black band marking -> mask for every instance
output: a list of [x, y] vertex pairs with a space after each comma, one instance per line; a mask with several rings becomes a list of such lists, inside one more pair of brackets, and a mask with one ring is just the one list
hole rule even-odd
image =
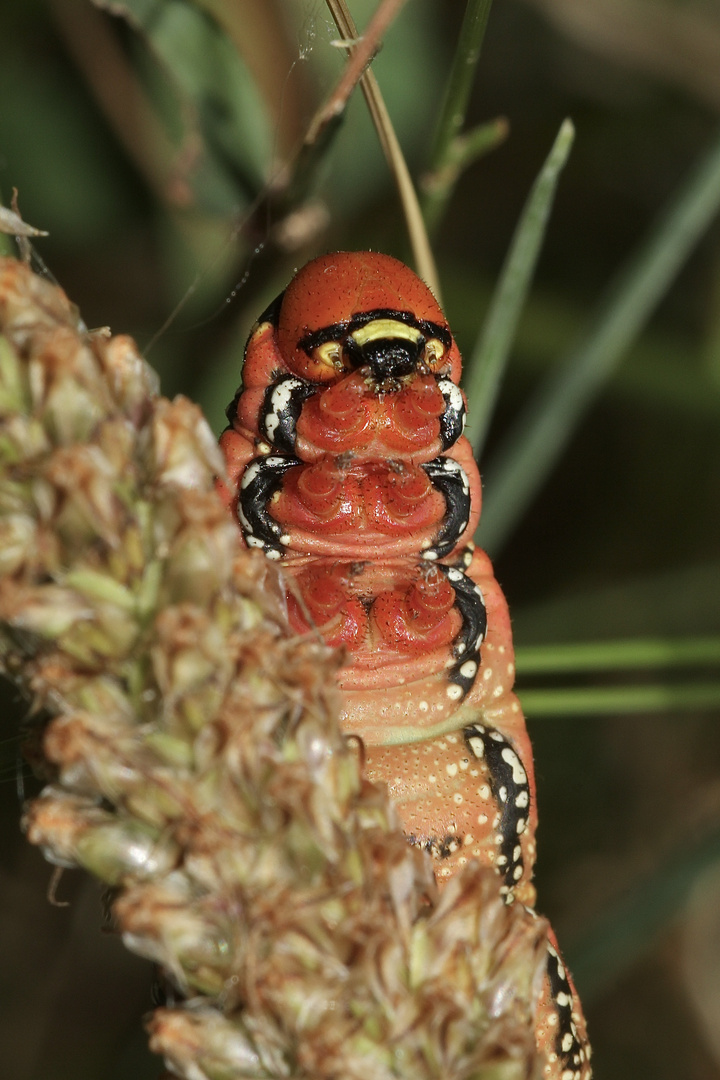
[[487, 614], [481, 589], [458, 566], [448, 567], [440, 564], [438, 568], [444, 573], [455, 592], [455, 603], [462, 617], [462, 628], [453, 645], [453, 654], [457, 661], [449, 670], [447, 676], [448, 682], [460, 688], [461, 692], [453, 696], [459, 701], [470, 691], [477, 677], [481, 661], [480, 648], [487, 631]]
[[446, 512], [439, 531], [432, 546], [422, 551], [422, 558], [427, 561], [434, 561], [448, 555], [456, 546], [460, 537], [468, 525], [471, 507], [469, 480], [463, 468], [453, 457], [439, 457], [422, 465], [432, 484], [445, 498]]
[[302, 464], [298, 459], [288, 456], [269, 455], [253, 459], [246, 467], [242, 476], [237, 505], [237, 512], [247, 546], [262, 549], [270, 559], [281, 559], [287, 545], [283, 543], [284, 537], [282, 527], [272, 518], [267, 509], [268, 502], [281, 485], [285, 472]]
[[285, 374], [268, 386], [264, 396], [260, 419], [260, 428], [270, 445], [285, 454], [293, 455], [295, 451], [296, 437], [296, 426], [305, 401], [318, 391], [318, 387], [292, 374]]
[[557, 951], [552, 944], [548, 943], [547, 971], [552, 1001], [558, 1015], [558, 1024], [555, 1042], [555, 1048], [562, 1065], [562, 1076], [570, 1075], [573, 1080], [581, 1080], [583, 1068], [587, 1058], [586, 1052], [580, 1040], [573, 1017], [573, 994], [564, 965]]
[[477, 723], [463, 729], [463, 736], [468, 749], [476, 758], [484, 761], [487, 768], [491, 790], [499, 811], [497, 830], [500, 838], [499, 853], [495, 861], [496, 868], [505, 880], [501, 890], [505, 895], [507, 904], [514, 900], [514, 891], [524, 875], [524, 862], [521, 848], [520, 837], [527, 827], [530, 798], [529, 782], [525, 768], [511, 743], [496, 729]]
[[463, 433], [466, 419], [466, 409], [462, 391], [451, 379], [445, 377], [437, 379], [437, 383], [445, 402], [445, 409], [440, 421], [440, 436], [442, 447], [445, 450], [456, 443]]

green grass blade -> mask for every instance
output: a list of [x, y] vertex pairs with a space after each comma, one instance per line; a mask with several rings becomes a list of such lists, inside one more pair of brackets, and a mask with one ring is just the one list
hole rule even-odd
[[608, 293], [585, 339], [571, 354], [558, 373], [546, 383], [517, 420], [486, 472], [487, 497], [478, 539], [490, 552], [496, 552], [519, 520], [570, 439], [580, 419], [669, 286], [685, 259], [720, 207], [720, 139], [693, 172], [678, 196]]
[[577, 688], [517, 689], [525, 713], [530, 719], [596, 716], [620, 714], [695, 710], [720, 708], [720, 682], [705, 683], [694, 682], [680, 685], [652, 684], [637, 686], [612, 686]]
[[699, 637], [683, 639], [636, 639], [601, 642], [516, 647], [516, 665], [519, 676], [538, 675], [643, 668], [690, 666], [720, 663], [720, 637]]
[[596, 1000], [634, 963], [648, 951], [657, 935], [681, 910], [697, 878], [706, 868], [720, 859], [720, 831], [715, 831], [693, 846], [684, 847], [671, 862], [664, 863], [653, 876], [640, 883], [614, 903], [607, 906], [602, 916], [582, 938], [565, 950], [565, 957], [585, 1006]]
[[468, 0], [455, 54], [445, 93], [437, 130], [430, 157], [429, 171], [434, 172], [443, 168], [446, 163], [450, 146], [463, 127], [475, 73], [493, 0]]
[[431, 233], [436, 232], [459, 179], [465, 169], [481, 157], [493, 150], [508, 137], [509, 129], [508, 121], [503, 117], [499, 117], [456, 137], [448, 148], [444, 162], [440, 168], [433, 172], [424, 174], [419, 181], [422, 191], [422, 209], [427, 228]]
[[561, 126], [550, 152], [534, 183], [518, 224], [494, 294], [482, 333], [466, 367], [465, 388], [471, 406], [465, 433], [478, 456], [482, 450], [509, 353], [543, 240], [559, 177], [568, 157], [574, 138], [574, 126], [567, 118]]
[[507, 131], [507, 124], [503, 122], [486, 125], [468, 140], [460, 134], [465, 121], [472, 86], [490, 11], [492, 0], [468, 0], [448, 81], [427, 169], [420, 181], [422, 192], [421, 207], [428, 232], [436, 231], [462, 171], [475, 158], [501, 141]]

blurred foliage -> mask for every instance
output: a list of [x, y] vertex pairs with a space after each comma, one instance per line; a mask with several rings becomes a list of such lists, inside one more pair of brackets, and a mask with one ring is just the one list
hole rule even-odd
[[[308, 205], [292, 217], [274, 196], [315, 109], [332, 89], [344, 59], [322, 0], [129, 0], [111, 5], [118, 18], [84, 0], [27, 0], [0, 6], [0, 194], [6, 204], [16, 186], [24, 218], [51, 233], [36, 249], [91, 325], [132, 332], [160, 371], [165, 393], [182, 391], [202, 403], [219, 432], [224, 406], [236, 388], [246, 331], [297, 266], [322, 249], [372, 247], [407, 258], [406, 242], [389, 174], [359, 95], [321, 167]], [[581, 337], [601, 293], [717, 132], [720, 109], [720, 13], [712, 0], [507, 0], [492, 9], [468, 116], [467, 129], [505, 115], [510, 138], [466, 171], [434, 240], [449, 317], [465, 355], [472, 349], [522, 206], [563, 118], [571, 116], [577, 133], [487, 442], [488, 461], [532, 390]], [[646, 329], [575, 433], [568, 450], [496, 562], [520, 644], [720, 633], [720, 225], [712, 225]], [[629, 894], [636, 945], [618, 967], [616, 943], [588, 1014], [598, 1077], [704, 1080], [717, 1076], [720, 1016], [689, 991], [679, 904], [698, 870], [691, 852], [711, 849], [720, 803], [720, 729], [711, 712], [532, 722], [540, 805], [539, 900], [570, 956], [574, 940], [597, 962], [598, 919]], [[6, 690], [0, 925], [0, 1043], [7, 1080], [142, 1080], [160, 1071], [146, 1053], [138, 1018], [149, 1006], [149, 972], [110, 935], [101, 936], [95, 886], [66, 874], [58, 885], [59, 909], [45, 901], [51, 871], [17, 834], [18, 806], [13, 775], [19, 705]], [[460, 0], [410, 0], [373, 65], [414, 175], [428, 165], [431, 139], [464, 8]], [[642, 883], [676, 882], [685, 873], [677, 904], [643, 922]], [[361, 26], [375, 4], [356, 0], [351, 8]]]

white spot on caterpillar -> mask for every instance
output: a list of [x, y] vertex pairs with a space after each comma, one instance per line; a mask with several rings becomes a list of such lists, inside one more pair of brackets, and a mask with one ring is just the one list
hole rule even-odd
[[418, 707], [419, 711], [423, 712], [427, 712], [429, 707], [427, 701], [423, 700], [418, 703]]
[[516, 784], [527, 784], [527, 774], [518, 757], [514, 750], [506, 746], [501, 752], [502, 759], [511, 767], [513, 780]]
[[519, 818], [517, 822], [516, 830], [518, 835], [522, 835], [526, 828], [527, 823], [527, 819]]
[[459, 414], [464, 412], [464, 403], [462, 393], [457, 385], [448, 379], [438, 380], [438, 387], [447, 402], [449, 408]]
[[491, 668], [486, 668], [483, 673], [483, 678], [486, 682], [490, 680], [493, 676], [493, 672]]
[[249, 464], [246, 468], [243, 475], [240, 486], [242, 490], [246, 489], [257, 477], [261, 471], [263, 463], [255, 461]]
[[265, 431], [269, 439], [273, 440], [280, 422], [280, 414], [290, 405], [293, 390], [303, 386], [299, 379], [288, 379], [282, 381], [274, 390], [270, 399], [270, 410], [264, 418]]
[[485, 800], [489, 799], [491, 794], [490, 789], [488, 785], [483, 785], [477, 790], [477, 794], [481, 799]]
[[456, 793], [453, 795], [453, 799], [456, 804], [462, 804], [463, 800], [463, 796], [459, 793]]
[[484, 744], [482, 739], [478, 736], [473, 736], [468, 739], [469, 746], [475, 757], [481, 759], [484, 755]]
[[561, 1043], [561, 1047], [564, 1053], [568, 1053], [572, 1048], [574, 1040], [572, 1034], [568, 1031], [563, 1037]]
[[450, 764], [446, 765], [446, 771], [448, 776], [453, 777], [457, 774], [458, 770], [458, 766], [455, 762]]
[[487, 815], [483, 814], [479, 814], [477, 818], [477, 823], [481, 825], [483, 825], [487, 824], [488, 819]]
[[513, 873], [513, 877], [516, 882], [522, 877], [523, 873], [523, 868], [521, 864], [515, 867]]
[[473, 660], [468, 660], [460, 666], [459, 672], [462, 677], [469, 679], [474, 678], [478, 667], [477, 663]]
[[446, 695], [452, 700], [458, 701], [462, 698], [464, 693], [462, 687], [456, 684], [450, 684], [446, 689]]

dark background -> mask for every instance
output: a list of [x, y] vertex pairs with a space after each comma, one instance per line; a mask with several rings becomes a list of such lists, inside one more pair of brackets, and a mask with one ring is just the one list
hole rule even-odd
[[[332, 248], [370, 247], [407, 255], [397, 202], [362, 103], [356, 101], [333, 152], [317, 173], [309, 219], [326, 222], [305, 244], [284, 253], [272, 244], [273, 215], [249, 213], [279, 161], [296, 147], [314, 108], [329, 91], [341, 59], [321, 0], [240, 0], [232, 6], [245, 59], [235, 73], [207, 15], [182, 0], [135, 1], [133, 10], [156, 10], [148, 39], [83, 0], [30, 0], [0, 6], [0, 192], [6, 204], [16, 186], [25, 219], [52, 234], [36, 248], [91, 327], [105, 325], [134, 335], [161, 373], [164, 393], [184, 392], [202, 403], [217, 431], [237, 381], [245, 336], [256, 315], [307, 257]], [[510, 121], [510, 139], [464, 175], [435, 244], [449, 318], [465, 353], [470, 351], [524, 200], [564, 116], [571, 116], [578, 131], [487, 448], [488, 459], [521, 404], [586, 326], [606, 287], [720, 128], [720, 4], [710, 0], [495, 0], [467, 124], [503, 115]], [[676, 714], [530, 720], [539, 786], [539, 902], [580, 971], [592, 955], [601, 973], [585, 996], [599, 1079], [707, 1080], [720, 1076], [720, 743], [716, 713], [686, 710]], [[495, 560], [520, 644], [719, 633], [720, 627], [720, 254], [717, 222], [698, 246], [645, 331], [578, 429], [563, 459]], [[46, 900], [52, 869], [20, 838], [15, 735], [24, 708], [7, 689], [3, 714], [0, 861], [0, 1073], [9, 1080], [146, 1080], [160, 1071], [144, 1047], [139, 1017], [150, 1008], [148, 967], [102, 930], [98, 888], [78, 873], [65, 873], [57, 886], [58, 908]], [[422, 170], [463, 10], [459, 0], [411, 0], [375, 65], [411, 168]], [[190, 11], [206, 29], [184, 53], [183, 20]], [[373, 4], [351, 5], [361, 22]], [[183, 298], [173, 324], [156, 336]]]

